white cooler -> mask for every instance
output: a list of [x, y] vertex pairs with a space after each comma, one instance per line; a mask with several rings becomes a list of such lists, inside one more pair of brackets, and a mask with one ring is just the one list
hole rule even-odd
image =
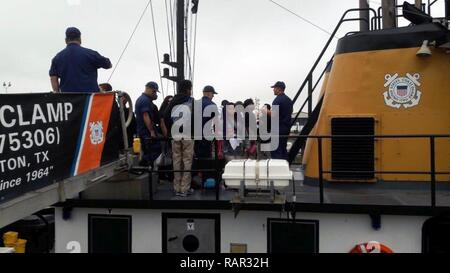
[[224, 174], [222, 176], [227, 186], [233, 188], [240, 188], [242, 179], [244, 180], [246, 188], [254, 189], [259, 188], [269, 187], [272, 180], [275, 188], [284, 188], [289, 186], [289, 182], [292, 180], [292, 173], [289, 168], [289, 163], [285, 160], [272, 159], [264, 160], [256, 160], [248, 159], [246, 160], [233, 160], [227, 163], [224, 170]]
[[10, 247], [0, 247], [0, 253], [15, 253], [15, 249]]

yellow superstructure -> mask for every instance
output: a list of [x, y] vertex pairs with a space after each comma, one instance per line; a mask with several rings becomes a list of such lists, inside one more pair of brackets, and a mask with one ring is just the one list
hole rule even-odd
[[[411, 47], [365, 51], [361, 51], [336, 54], [329, 77], [324, 83], [324, 99], [318, 120], [310, 135], [332, 135], [331, 121], [335, 118], [369, 117], [374, 119], [374, 135], [431, 135], [450, 134], [450, 55], [440, 48], [431, 48], [433, 54], [425, 59], [415, 55], [420, 47]], [[430, 140], [426, 138], [379, 138], [374, 140], [374, 171], [400, 171], [425, 172], [430, 171]], [[303, 161], [306, 178], [317, 179], [319, 172], [317, 139], [308, 139], [305, 149]], [[435, 138], [435, 159], [437, 172], [450, 172], [450, 138]], [[348, 181], [371, 182], [382, 181], [430, 181], [430, 175], [420, 174], [375, 174], [374, 179], [357, 179]], [[332, 140], [323, 138], [323, 170], [332, 170]], [[436, 175], [437, 181], [450, 181], [450, 175]], [[346, 181], [339, 179], [332, 179], [331, 174], [324, 174], [323, 178], [328, 181]]]

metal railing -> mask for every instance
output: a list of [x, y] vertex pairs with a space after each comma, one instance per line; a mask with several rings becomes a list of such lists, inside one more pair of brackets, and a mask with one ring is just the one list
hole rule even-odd
[[[376, 16], [372, 18], [372, 20], [376, 20], [378, 23], [379, 29], [381, 29], [383, 16], [382, 13], [382, 6], [379, 6], [377, 10], [377, 14]], [[404, 11], [402, 10], [403, 6], [404, 5], [396, 5], [395, 8], [395, 17], [396, 19], [400, 18], [404, 18], [404, 15], [399, 13], [399, 10]], [[422, 3], [421, 6], [421, 10], [424, 12], [426, 12], [426, 4]], [[396, 27], [397, 25], [398, 21], [397, 23], [396, 21]], [[427, 13], [430, 14], [430, 12]]]
[[[446, 138], [450, 139], [450, 135], [443, 134], [425, 135], [410, 135], [318, 135], [314, 136], [302, 135], [279, 136], [291, 139], [305, 138], [317, 140], [318, 178], [319, 200], [320, 205], [333, 203], [326, 203], [324, 199], [325, 191], [325, 174], [335, 174], [339, 173], [354, 174], [380, 174], [403, 175], [409, 174], [412, 175], [430, 175], [430, 195], [431, 193], [430, 208], [436, 208], [436, 193], [437, 175], [450, 175], [450, 171], [440, 171], [436, 170], [436, 139]], [[333, 170], [332, 165], [330, 170], [324, 168], [324, 156], [323, 141], [328, 139], [330, 140], [344, 138], [348, 139], [355, 138], [355, 139], [368, 138], [375, 140], [378, 139], [429, 139], [429, 153], [430, 171], [400, 170], [396, 170], [382, 171], [378, 170], [368, 171], [359, 171], [351, 170], [339, 171]], [[213, 161], [215, 167], [210, 169], [201, 169], [180, 171], [170, 170], [156, 170], [150, 167], [132, 167], [136, 170], [143, 170], [149, 172], [149, 201], [161, 201], [154, 199], [152, 185], [153, 173], [174, 173], [178, 172], [203, 173], [213, 173], [216, 180], [215, 189], [215, 201], [220, 201], [220, 187], [222, 182], [220, 178], [223, 171], [219, 166], [219, 162], [217, 148], [215, 150]], [[168, 141], [170, 138], [158, 138], [159, 141]], [[351, 178], [345, 181], [355, 183], [359, 183]], [[295, 183], [293, 180], [293, 193], [295, 193]], [[212, 142], [217, 147], [217, 139]], [[256, 140], [259, 146], [261, 140]], [[301, 199], [295, 202], [302, 203]], [[366, 179], [358, 179], [361, 180], [368, 180]], [[338, 180], [341, 182], [344, 180]]]
[[[160, 170], [151, 166], [146, 167], [140, 166], [134, 166], [130, 169], [133, 171], [144, 171], [149, 173], [148, 179], [149, 187], [149, 200], [152, 201], [154, 200], [153, 195], [153, 174], [155, 173], [159, 174], [166, 173], [192, 173], [190, 174], [197, 173], [213, 173], [216, 181], [215, 186], [215, 200], [218, 201], [220, 200], [220, 180], [221, 174], [223, 170], [219, 168], [219, 162], [217, 147], [217, 139], [210, 142], [212, 142], [215, 148], [214, 151], [214, 158], [207, 159], [205, 158], [199, 158], [199, 160], [211, 160], [214, 164], [215, 168], [211, 169], [200, 169], [178, 170]], [[166, 141], [171, 141], [175, 139], [168, 137], [158, 137], [156, 138], [152, 138], [153, 141], [161, 142]], [[201, 186], [203, 189], [203, 180]], [[191, 141], [195, 141], [193, 138]]]
[[[301, 107], [293, 121], [292, 126], [298, 118], [305, 105], [308, 104], [308, 116], [310, 116], [313, 110], [313, 106], [312, 95], [316, 88], [326, 71], [330, 63], [333, 59], [333, 56], [329, 61], [326, 66], [321, 73], [317, 81], [313, 82], [313, 75], [318, 65], [327, 51], [338, 30], [344, 22], [358, 21], [362, 21], [366, 22], [369, 26], [369, 30], [376, 30], [380, 28], [380, 23], [376, 20], [377, 14], [375, 10], [371, 8], [353, 8], [355, 9], [350, 9], [344, 12], [335, 28], [329, 38], [307, 75], [293, 99], [293, 104], [295, 104], [306, 86], [308, 91], [307, 97]], [[347, 18], [347, 15], [353, 12], [359, 12], [361, 11], [368, 11], [373, 13], [372, 19], [368, 21], [364, 18], [359, 17], [351, 18]]]
[[[450, 135], [439, 135], [436, 134], [432, 135], [330, 135], [308, 136], [303, 135], [293, 136], [285, 136], [289, 138], [298, 138], [317, 139], [318, 145], [317, 153], [318, 163], [318, 171], [319, 193], [320, 204], [324, 204], [324, 174], [346, 173], [361, 174], [417, 174], [430, 175], [430, 185], [431, 197], [430, 204], [432, 208], [436, 207], [436, 175], [449, 175], [450, 172], [442, 172], [436, 171], [436, 139], [441, 138], [450, 138]], [[348, 170], [342, 171], [324, 170], [323, 165], [323, 139], [337, 139], [339, 138], [352, 138], [359, 139], [363, 138], [378, 139], [403, 139], [407, 138], [409, 139], [413, 138], [420, 139], [429, 139], [429, 153], [430, 171], [354, 171]]]
[[[339, 21], [319, 55], [293, 99], [293, 104], [295, 104], [305, 88], [307, 87], [307, 96], [292, 122], [292, 127], [300, 115], [304, 107], [308, 104], [308, 117], [312, 114], [313, 106], [312, 95], [316, 89], [328, 67], [328, 64], [333, 61], [334, 55], [330, 60], [321, 73], [317, 81], [313, 82], [313, 75], [319, 63], [328, 49], [331, 42], [344, 22], [359, 21], [363, 21], [367, 23], [371, 31], [382, 29], [382, 7], [380, 6], [377, 10], [370, 8], [358, 8], [350, 9], [344, 12]], [[346, 18], [348, 14], [355, 12], [359, 12], [361, 11], [369, 11], [369, 14], [373, 12], [373, 16], [370, 16], [369, 22], [364, 18], [359, 17], [351, 18]], [[431, 7], [439, 0], [434, 0], [432, 1], [428, 0], [428, 5], [424, 4], [421, 4], [422, 12], [428, 10], [429, 16], [431, 12]], [[396, 18], [401, 18], [404, 14], [399, 14], [398, 10], [402, 8], [402, 5], [396, 5], [395, 11], [396, 13]], [[360, 32], [358, 31], [351, 31], [344, 36], [348, 36]]]

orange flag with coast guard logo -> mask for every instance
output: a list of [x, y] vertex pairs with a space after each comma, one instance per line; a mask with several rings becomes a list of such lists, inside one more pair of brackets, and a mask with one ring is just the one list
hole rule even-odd
[[114, 99], [114, 94], [91, 94], [88, 100], [85, 111], [84, 122], [79, 147], [77, 153], [74, 171], [73, 172], [73, 176], [78, 175], [97, 168], [100, 167], [103, 150], [106, 140], [106, 136], [110, 119], [112, 106]]

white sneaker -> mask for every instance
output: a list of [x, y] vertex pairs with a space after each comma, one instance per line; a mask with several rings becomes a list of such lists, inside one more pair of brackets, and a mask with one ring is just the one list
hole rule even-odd
[[189, 195], [186, 193], [178, 192], [177, 191], [176, 196], [182, 197], [186, 197]]

